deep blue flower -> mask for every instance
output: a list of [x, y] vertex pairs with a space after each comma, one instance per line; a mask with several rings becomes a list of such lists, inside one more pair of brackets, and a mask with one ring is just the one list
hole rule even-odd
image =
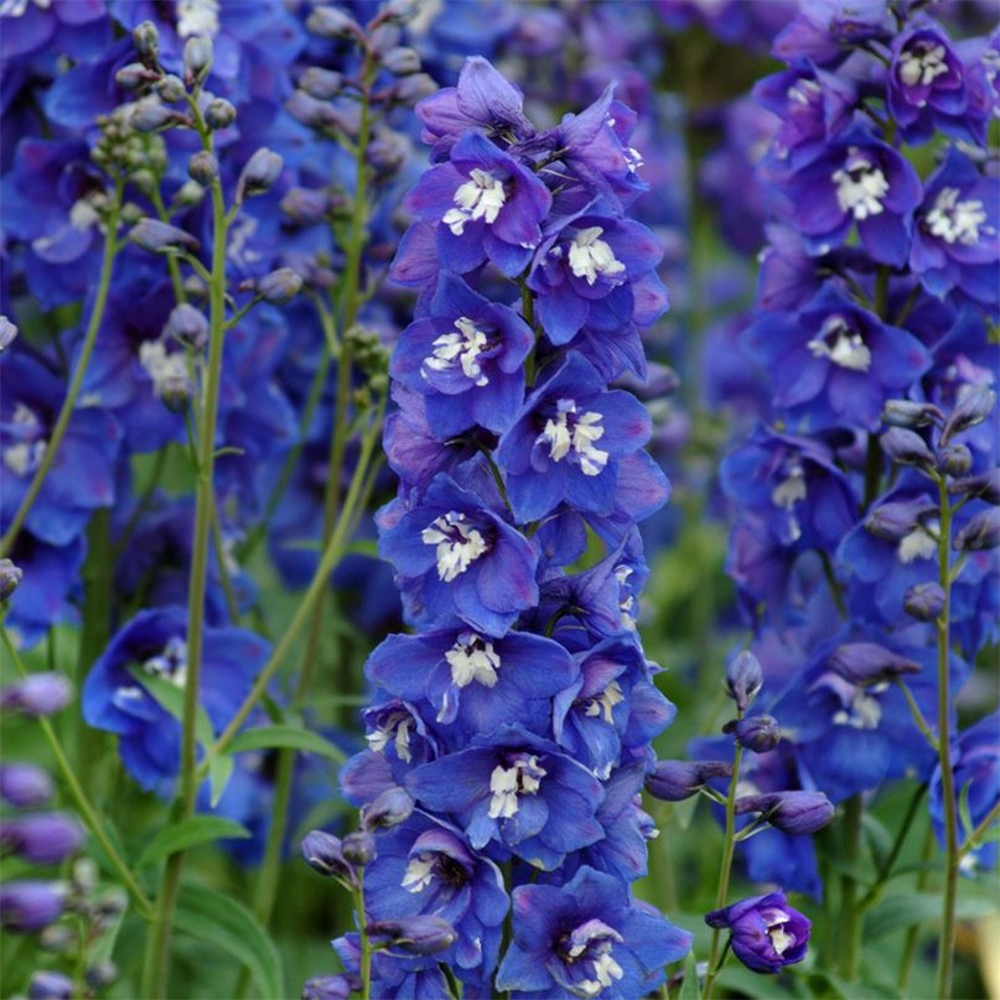
[[501, 636], [512, 626], [518, 614], [536, 604], [538, 595], [535, 573], [538, 556], [534, 545], [482, 502], [479, 496], [462, 488], [445, 475], [438, 474], [421, 500], [406, 510], [380, 535], [379, 552], [394, 565], [404, 581], [412, 582], [412, 588], [404, 594], [410, 616], [424, 626], [451, 624], [456, 617], [491, 635]]
[[425, 396], [427, 421], [437, 437], [445, 441], [476, 425], [501, 434], [512, 422], [524, 398], [524, 362], [534, 343], [534, 335], [522, 318], [505, 306], [491, 302], [471, 290], [460, 278], [446, 272], [441, 275], [426, 316], [411, 324], [402, 334], [391, 361], [390, 375], [408, 388]]
[[626, 886], [616, 878], [584, 867], [565, 885], [525, 885], [514, 889], [514, 938], [497, 974], [496, 989], [513, 991], [517, 997], [544, 997], [559, 1000], [583, 996], [622, 1000], [646, 995], [664, 981], [664, 966], [683, 957], [690, 948], [691, 936], [672, 925], [655, 911], [631, 900]]
[[491, 734], [472, 739], [468, 748], [417, 768], [407, 777], [406, 786], [425, 809], [452, 817], [463, 828], [473, 848], [501, 861], [514, 855], [547, 872], [557, 869], [567, 854], [600, 840], [605, 834], [594, 814], [604, 795], [600, 784], [588, 769], [561, 751], [556, 744], [533, 735], [518, 724], [507, 724]]
[[[83, 717], [89, 725], [117, 734], [123, 765], [143, 788], [168, 796], [180, 764], [181, 724], [154, 699], [142, 685], [142, 674], [149, 674], [182, 689], [186, 683], [187, 625], [185, 611], [176, 607], [140, 612], [113, 637], [107, 649], [89, 672], [82, 692]], [[217, 735], [230, 720], [268, 656], [268, 645], [252, 633], [236, 628], [204, 629], [203, 667], [199, 689], [200, 700]]]
[[747, 898], [723, 909], [712, 911], [705, 918], [710, 927], [729, 929], [732, 949], [737, 958], [753, 971], [764, 973], [776, 973], [785, 966], [799, 962], [805, 957], [811, 928], [809, 920], [789, 905], [781, 890], [766, 895]]

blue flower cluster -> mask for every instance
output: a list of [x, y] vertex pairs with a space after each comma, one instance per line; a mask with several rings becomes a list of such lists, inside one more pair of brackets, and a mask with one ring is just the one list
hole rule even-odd
[[[376, 954], [373, 990], [383, 996], [444, 996], [450, 991], [437, 963], [445, 962], [470, 995], [626, 997], [640, 995], [663, 981], [665, 964], [684, 956], [690, 937], [631, 896], [629, 884], [646, 871], [646, 839], [655, 832], [637, 797], [653, 757], [649, 741], [670, 723], [675, 709], [658, 691], [635, 630], [636, 603], [646, 571], [635, 523], [665, 502], [669, 484], [641, 446], [650, 438], [650, 418], [636, 398], [607, 384], [627, 369], [642, 374], [641, 356], [625, 347], [666, 308], [656, 239], [625, 213], [643, 187], [629, 140], [634, 118], [608, 88], [594, 105], [542, 132], [524, 115], [522, 95], [483, 58], [470, 58], [454, 86], [417, 105], [433, 164], [408, 197], [414, 219], [393, 266], [394, 278], [420, 289], [417, 318], [403, 333], [390, 365], [397, 409], [388, 419], [385, 450], [400, 479], [399, 497], [380, 512], [380, 551], [394, 566], [412, 634], [391, 635], [371, 655], [365, 670], [377, 693], [366, 715], [369, 749], [351, 760], [340, 776], [346, 796], [360, 806], [403, 788], [417, 806], [411, 815], [376, 836], [378, 855], [365, 869], [365, 912], [377, 923], [430, 915], [445, 916], [456, 932], [446, 951], [423, 958]], [[511, 942], [501, 955], [507, 911], [512, 911]]]
[[[768, 213], [756, 309], [738, 338], [743, 356], [768, 374], [770, 397], [751, 399], [745, 415], [759, 423], [722, 464], [721, 483], [736, 512], [728, 566], [767, 675], [766, 709], [780, 721], [785, 738], [774, 759], [756, 759], [744, 778], [765, 793], [793, 787], [822, 790], [836, 803], [909, 775], [929, 782], [937, 755], [920, 730], [938, 719], [940, 672], [935, 651], [938, 630], [947, 629], [950, 658], [945, 679], [953, 697], [981, 649], [996, 641], [997, 441], [993, 428], [998, 364], [988, 332], [1000, 313], [996, 273], [1000, 252], [1000, 193], [985, 134], [998, 105], [996, 60], [999, 35], [953, 42], [943, 24], [924, 12], [885, 2], [852, 4], [805, 4], [776, 37], [773, 50], [789, 67], [759, 83], [754, 92], [757, 103], [772, 114], [770, 146], [756, 165], [757, 184]], [[817, 894], [822, 890], [810, 845], [772, 830], [745, 845], [750, 877]], [[973, 823], [982, 819], [1000, 794], [993, 769], [984, 767], [991, 786], [978, 796]], [[953, 755], [959, 760], [981, 742], [973, 735], [959, 738]], [[941, 550], [949, 577], [941, 585]]]

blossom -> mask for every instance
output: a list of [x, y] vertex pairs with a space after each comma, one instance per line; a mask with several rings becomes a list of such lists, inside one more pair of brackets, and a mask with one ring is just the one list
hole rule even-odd
[[789, 905], [783, 892], [779, 891], [765, 895], [747, 898], [725, 908], [710, 912], [705, 918], [709, 926], [729, 930], [732, 950], [738, 959], [750, 969], [763, 973], [775, 973], [785, 966], [799, 962], [805, 957], [811, 928], [810, 920]]

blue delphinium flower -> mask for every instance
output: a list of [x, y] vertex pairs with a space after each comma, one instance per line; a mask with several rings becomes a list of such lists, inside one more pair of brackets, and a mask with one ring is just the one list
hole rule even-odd
[[705, 920], [710, 926], [729, 929], [732, 951], [747, 967], [761, 973], [775, 973], [785, 966], [801, 961], [805, 955], [811, 929], [809, 920], [788, 904], [783, 892], [779, 891], [742, 900], [726, 908], [709, 913]]

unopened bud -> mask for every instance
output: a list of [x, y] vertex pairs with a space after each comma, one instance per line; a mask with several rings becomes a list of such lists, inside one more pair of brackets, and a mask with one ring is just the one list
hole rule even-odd
[[990, 507], [974, 516], [956, 535], [953, 542], [953, 548], [960, 551], [982, 551], [992, 549], [1000, 545], [1000, 507]]
[[343, 10], [333, 6], [316, 7], [310, 14], [306, 21], [306, 29], [313, 34], [326, 38], [344, 38], [353, 35], [361, 37], [361, 29], [355, 20]]
[[156, 392], [166, 408], [172, 413], [183, 414], [190, 405], [195, 393], [195, 387], [192, 381], [187, 375], [177, 374], [169, 374], [161, 380], [157, 386]]
[[155, 64], [158, 57], [158, 47], [159, 41], [157, 28], [153, 22], [146, 20], [139, 24], [133, 31], [133, 41], [140, 56], [146, 65]]
[[114, 983], [118, 977], [118, 968], [111, 959], [103, 959], [88, 967], [85, 972], [85, 980], [90, 989], [95, 992], [106, 988]]
[[181, 249], [196, 253], [200, 245], [197, 239], [185, 231], [156, 219], [147, 217], [140, 220], [128, 234], [128, 238], [142, 248], [150, 252], [160, 253]]
[[33, 808], [43, 805], [49, 801], [53, 793], [52, 781], [47, 772], [42, 768], [30, 763], [12, 763], [0, 765], [0, 797], [8, 804], [17, 808]]
[[11, 853], [30, 863], [44, 865], [60, 863], [80, 848], [84, 839], [82, 830], [71, 817], [58, 813], [39, 813], [0, 821], [0, 846], [4, 854]]
[[213, 44], [210, 36], [191, 36], [185, 44], [183, 59], [184, 77], [187, 84], [191, 86], [202, 81], [207, 76], [213, 61]]
[[269, 273], [256, 281], [255, 286], [256, 292], [267, 302], [273, 305], [283, 305], [290, 301], [301, 289], [303, 284], [303, 278], [289, 267], [283, 267]]
[[735, 814], [760, 813], [760, 818], [779, 830], [792, 835], [806, 835], [814, 833], [826, 826], [834, 816], [835, 808], [824, 793], [803, 790], [771, 793], [741, 797], [735, 801]]
[[23, 577], [23, 570], [8, 558], [2, 558], [0, 562], [0, 605], [6, 602], [16, 590]]
[[781, 731], [776, 719], [769, 715], [755, 715], [740, 720], [736, 720], [723, 727], [723, 732], [733, 734], [736, 742], [742, 747], [755, 753], [761, 754], [771, 752], [780, 743], [782, 736]]
[[912, 500], [888, 502], [884, 503], [870, 511], [863, 523], [867, 531], [876, 537], [887, 541], [898, 542], [913, 532], [923, 519], [930, 515], [938, 515], [938, 506], [926, 497], [919, 497]]
[[229, 127], [235, 122], [237, 115], [236, 108], [228, 101], [222, 98], [215, 98], [208, 103], [204, 113], [204, 119], [209, 128], [217, 131]]
[[350, 864], [363, 867], [374, 861], [377, 855], [377, 850], [374, 836], [370, 832], [361, 830], [349, 834], [344, 837], [342, 843], [342, 850], [343, 856]]
[[283, 165], [283, 158], [278, 154], [266, 148], [260, 148], [254, 152], [244, 167], [237, 182], [235, 200], [237, 204], [241, 204], [245, 198], [263, 194], [268, 191], [280, 175]]
[[763, 682], [763, 670], [758, 660], [752, 652], [744, 650], [729, 663], [726, 673], [726, 687], [728, 695], [735, 701], [740, 714], [745, 712], [761, 689]]
[[16, 933], [35, 933], [58, 919], [65, 907], [67, 895], [65, 886], [55, 882], [39, 880], [9, 880], [0, 885], [0, 925]]
[[363, 829], [368, 830], [391, 828], [405, 821], [413, 813], [414, 801], [404, 789], [398, 786], [394, 786], [385, 790], [361, 810], [361, 824]]
[[413, 48], [398, 46], [386, 52], [382, 58], [382, 66], [395, 76], [406, 76], [421, 71], [421, 60], [419, 55]]
[[343, 75], [338, 72], [314, 66], [307, 68], [300, 78], [298, 84], [301, 89], [313, 98], [323, 101], [332, 99], [340, 92], [343, 86]]
[[301, 996], [301, 1000], [348, 1000], [355, 987], [345, 975], [331, 975], [333, 976], [313, 977], [305, 982]]
[[407, 954], [424, 956], [438, 953], [447, 949], [456, 941], [457, 935], [451, 923], [440, 916], [421, 914], [399, 920], [386, 920], [369, 923], [365, 930], [377, 947], [397, 949]]
[[306, 862], [316, 871], [322, 875], [336, 879], [350, 888], [357, 888], [358, 884], [357, 874], [353, 867], [344, 857], [341, 839], [324, 831], [313, 830], [301, 841], [301, 853]]
[[146, 133], [161, 131], [178, 124], [180, 118], [175, 111], [164, 105], [158, 96], [152, 95], [139, 100], [133, 107], [129, 118], [129, 122], [132, 128], [139, 132]]
[[935, 621], [940, 615], [943, 610], [945, 602], [945, 593], [938, 583], [928, 582], [914, 585], [908, 588], [904, 595], [904, 607], [908, 614], [920, 621], [926, 622]]
[[326, 191], [297, 187], [289, 190], [281, 200], [281, 209], [295, 225], [306, 226], [321, 221], [326, 215], [330, 208], [330, 198]]
[[173, 205], [178, 206], [191, 207], [197, 205], [203, 200], [205, 193], [205, 188], [201, 184], [191, 178], [183, 184], [177, 191], [172, 200]]
[[657, 762], [652, 771], [645, 777], [645, 789], [656, 798], [670, 802], [682, 801], [698, 793], [708, 780], [715, 778], [730, 778], [732, 774], [732, 764], [724, 761], [696, 761], [662, 760]]
[[882, 416], [883, 422], [892, 426], [912, 429], [929, 425], [933, 423], [940, 425], [944, 420], [943, 414], [939, 408], [932, 404], [902, 400], [888, 400], [885, 405]]
[[893, 427], [881, 435], [880, 442], [883, 451], [895, 464], [933, 467], [935, 463], [934, 455], [927, 444], [919, 434], [912, 430], [900, 427]]
[[389, 129], [380, 129], [374, 137], [367, 150], [367, 159], [379, 175], [385, 175], [393, 173], [405, 162], [409, 154], [409, 144], [405, 137]]
[[921, 667], [918, 663], [906, 659], [875, 643], [867, 642], [846, 643], [837, 648], [828, 660], [829, 666], [846, 679], [858, 684], [874, 684], [893, 679], [900, 676], [919, 672]]
[[159, 71], [150, 69], [140, 62], [128, 64], [117, 71], [115, 78], [117, 84], [127, 90], [134, 90], [162, 79]]
[[72, 696], [72, 685], [66, 677], [56, 672], [43, 672], [33, 674], [0, 691], [0, 708], [20, 712], [30, 717], [47, 716], [59, 711], [68, 704]]
[[994, 467], [988, 471], [974, 476], [963, 478], [952, 483], [949, 488], [951, 493], [979, 498], [993, 505], [1000, 505], [1000, 467]]
[[399, 79], [393, 91], [396, 101], [405, 106], [412, 106], [422, 99], [437, 91], [438, 86], [434, 79], [425, 73], [415, 73]]
[[384, 15], [397, 23], [404, 23], [415, 17], [419, 9], [419, 4], [418, 0], [389, 0], [382, 7]]
[[940, 472], [955, 477], [965, 476], [971, 470], [973, 459], [970, 449], [964, 443], [952, 443], [940, 449], [937, 455], [937, 466]]
[[197, 350], [202, 350], [207, 346], [209, 337], [209, 323], [207, 317], [199, 310], [190, 304], [185, 302], [175, 306], [171, 312], [167, 322], [163, 329], [163, 336], [172, 338], [185, 345], [189, 345]]
[[960, 392], [958, 401], [946, 421], [941, 435], [941, 446], [946, 445], [952, 438], [985, 420], [993, 409], [996, 401], [995, 393], [985, 385], [965, 385]]
[[186, 93], [183, 81], [178, 77], [174, 75], [166, 75], [156, 85], [156, 92], [161, 100], [169, 104], [176, 103], [184, 99]]
[[207, 150], [202, 150], [192, 155], [188, 163], [188, 172], [190, 177], [199, 184], [207, 187], [219, 176], [219, 163], [215, 156]]
[[18, 327], [5, 316], [0, 316], [0, 353], [6, 350], [18, 335]]
[[29, 981], [27, 989], [27, 1000], [71, 1000], [75, 992], [75, 986], [73, 980], [62, 973], [51, 971], [42, 970], [34, 973]]

